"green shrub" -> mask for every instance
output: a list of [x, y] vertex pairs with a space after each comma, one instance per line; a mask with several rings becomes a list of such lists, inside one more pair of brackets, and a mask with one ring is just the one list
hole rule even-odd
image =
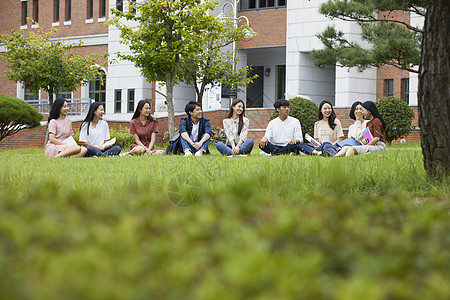
[[393, 140], [398, 139], [404, 137], [410, 133], [415, 127], [411, 125], [414, 117], [414, 112], [405, 101], [394, 97], [387, 97], [377, 100], [375, 103], [381, 115], [387, 124], [386, 141], [390, 144]]
[[[134, 141], [134, 139], [130, 132], [128, 127], [122, 127], [122, 125], [119, 125], [119, 129], [111, 128], [110, 129], [110, 137], [112, 138], [116, 137], [116, 141], [115, 146], [119, 146], [123, 149], [128, 149]], [[74, 129], [75, 134], [73, 137], [78, 144], [79, 142], [80, 131], [79, 128], [75, 128], [77, 129]]]
[[17, 98], [2, 94], [0, 97], [0, 141], [4, 138], [15, 134], [19, 131], [26, 128], [32, 128], [40, 126], [40, 122], [43, 118], [43, 115], [38, 112], [37, 109], [31, 106], [23, 100]]
[[[302, 134], [308, 133], [313, 136], [314, 130], [314, 124], [317, 119], [318, 105], [310, 100], [299, 97], [289, 99], [290, 105], [290, 116], [296, 118], [300, 121], [302, 128]], [[275, 110], [271, 117], [271, 120], [277, 118], [279, 113]]]
[[122, 127], [122, 125], [119, 125], [119, 129], [110, 128], [110, 134], [111, 138], [116, 138], [116, 143], [115, 145], [119, 146], [123, 149], [128, 149], [134, 141], [134, 136], [130, 133], [130, 129], [127, 127]]

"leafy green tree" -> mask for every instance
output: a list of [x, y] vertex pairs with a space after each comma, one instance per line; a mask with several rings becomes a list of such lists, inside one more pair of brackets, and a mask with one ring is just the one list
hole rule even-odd
[[[314, 131], [314, 123], [317, 121], [318, 105], [314, 102], [310, 100], [299, 97], [296, 97], [289, 100], [290, 104], [290, 111], [289, 115], [299, 120], [301, 124], [303, 136], [307, 132], [313, 137]], [[271, 120], [277, 118], [279, 113], [275, 110], [271, 116]]]
[[[166, 99], [168, 110], [168, 124], [170, 137], [175, 131], [173, 90], [176, 83], [183, 79], [183, 66], [191, 62], [201, 53], [205, 43], [204, 38], [206, 32], [212, 32], [221, 26], [221, 21], [209, 13], [217, 6], [217, 2], [213, 2], [198, 0], [154, 0], [133, 5], [129, 11], [112, 10], [112, 18], [106, 23], [116, 26], [120, 31], [121, 42], [129, 46], [131, 54], [118, 53], [119, 58], [131, 61], [141, 70], [141, 74], [149, 81], [161, 81], [165, 83], [166, 89], [166, 94], [162, 94]], [[123, 20], [132, 21], [124, 24]]]
[[98, 69], [92, 67], [100, 57], [96, 55], [83, 56], [75, 49], [82, 44], [67, 44], [62, 40], [56, 40], [51, 37], [58, 31], [54, 28], [49, 32], [44, 32], [39, 29], [33, 29], [27, 36], [21, 31], [12, 30], [9, 34], [4, 34], [0, 35], [0, 42], [6, 44], [6, 51], [2, 56], [7, 62], [7, 67], [10, 69], [5, 72], [7, 79], [16, 82], [22, 82], [25, 88], [29, 89], [36, 94], [42, 89], [49, 93], [49, 104], [51, 109], [53, 102], [53, 95], [57, 95], [59, 91], [73, 91], [79, 87], [100, 76], [101, 74]]
[[0, 95], [0, 141], [6, 137], [10, 136], [15, 134], [21, 130], [27, 128], [32, 128], [36, 127], [40, 125], [40, 121], [43, 119], [43, 115], [38, 112], [37, 109], [31, 106], [24, 101], [7, 95]]
[[375, 103], [380, 113], [387, 124], [386, 141], [390, 144], [393, 140], [404, 137], [410, 133], [414, 128], [411, 124], [414, 117], [414, 112], [405, 101], [394, 97], [387, 97], [378, 99]]
[[233, 43], [253, 38], [257, 34], [247, 25], [236, 27], [234, 21], [229, 19], [224, 19], [211, 31], [205, 31], [201, 51], [196, 55], [183, 68], [184, 75], [183, 79], [185, 83], [191, 84], [196, 88], [197, 100], [201, 103], [207, 85], [213, 85], [217, 82], [235, 87], [237, 91], [242, 91], [241, 87], [245, 87], [255, 79], [258, 75], [249, 76], [249, 71], [252, 69], [248, 67], [235, 70], [235, 67], [240, 58], [237, 54], [237, 50], [231, 51], [223, 51], [224, 47], [228, 46]]
[[364, 47], [346, 37], [342, 31], [338, 31], [330, 25], [323, 33], [317, 35], [324, 45], [324, 49], [311, 51], [311, 56], [315, 58], [315, 65], [333, 65], [337, 64], [347, 67], [356, 67], [361, 71], [370, 66], [379, 67], [385, 65], [389, 65], [412, 72], [418, 73], [417, 67], [420, 61], [420, 46], [423, 30], [419, 27], [410, 24], [397, 18], [393, 14], [400, 11], [414, 13], [425, 17], [426, 11], [426, 0], [331, 0], [321, 5], [319, 12], [332, 19], [336, 18], [341, 20], [358, 22], [362, 31], [362, 40], [371, 44], [370, 48]]

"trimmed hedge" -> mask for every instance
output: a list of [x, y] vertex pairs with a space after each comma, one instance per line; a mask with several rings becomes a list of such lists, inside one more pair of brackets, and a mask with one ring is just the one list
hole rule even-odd
[[411, 125], [414, 117], [414, 112], [408, 104], [404, 101], [398, 98], [392, 97], [383, 97], [385, 98], [378, 99], [375, 103], [381, 115], [387, 124], [386, 141], [390, 144], [393, 140], [401, 138], [407, 136], [415, 127]]

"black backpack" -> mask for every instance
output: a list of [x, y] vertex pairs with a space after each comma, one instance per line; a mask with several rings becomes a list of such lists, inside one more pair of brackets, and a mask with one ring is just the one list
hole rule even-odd
[[169, 142], [169, 144], [166, 150], [166, 155], [173, 154], [180, 154], [182, 153], [180, 140], [181, 136], [180, 135], [179, 130], [177, 130], [170, 139]]

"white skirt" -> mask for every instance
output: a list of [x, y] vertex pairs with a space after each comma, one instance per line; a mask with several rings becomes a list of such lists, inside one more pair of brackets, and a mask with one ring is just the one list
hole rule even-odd
[[368, 145], [356, 146], [352, 147], [357, 151], [358, 154], [365, 154], [373, 152], [384, 151], [385, 149], [385, 143], [381, 141], [379, 141], [374, 145]]

